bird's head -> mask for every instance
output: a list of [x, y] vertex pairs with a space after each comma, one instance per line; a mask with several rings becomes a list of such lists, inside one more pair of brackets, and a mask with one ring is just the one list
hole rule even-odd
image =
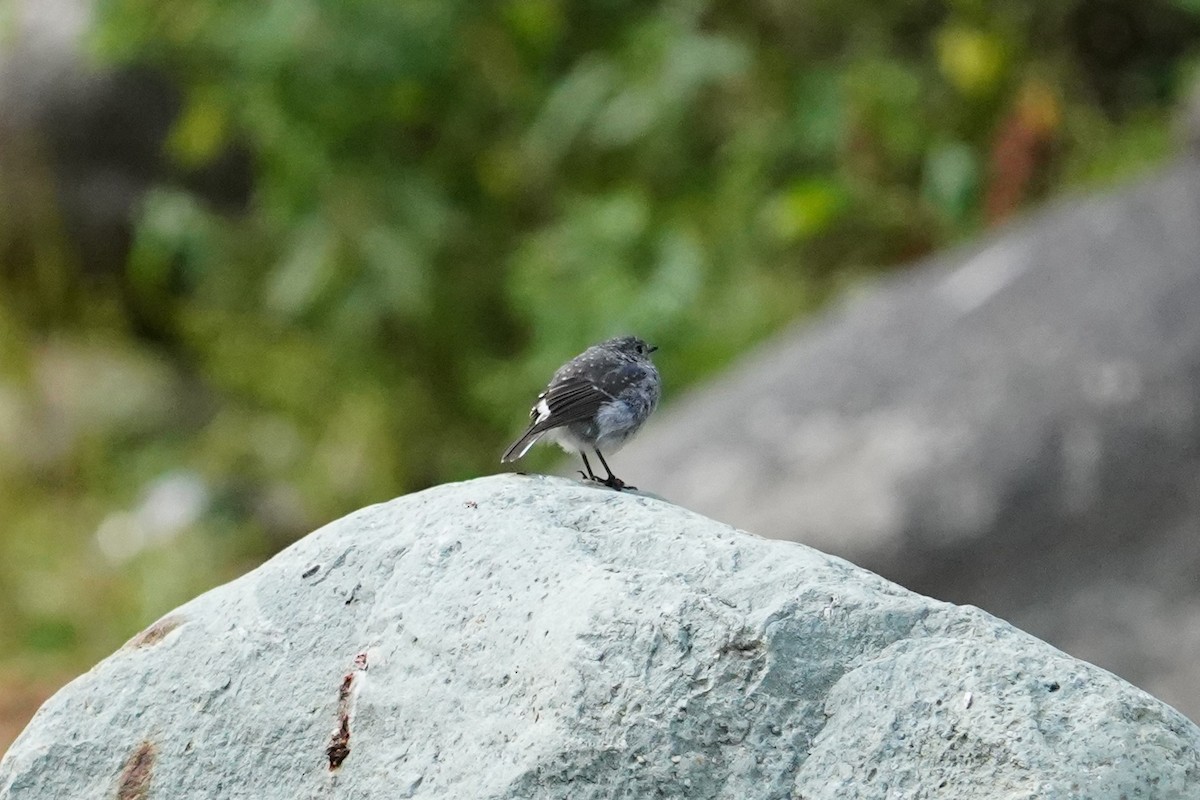
[[643, 339], [633, 336], [623, 336], [608, 340], [605, 345], [631, 357], [638, 358], [645, 358], [658, 349], [657, 347], [649, 344]]

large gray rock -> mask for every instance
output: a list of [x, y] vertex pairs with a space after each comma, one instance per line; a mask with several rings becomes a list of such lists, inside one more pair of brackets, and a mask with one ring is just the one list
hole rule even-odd
[[1178, 713], [1106, 672], [1082, 663], [976, 609], [925, 599], [842, 561], [794, 544], [757, 538], [657, 500], [556, 479], [509, 475], [444, 486], [360, 511], [309, 536], [260, 568], [177, 609], [50, 700], [0, 763], [0, 799], [81, 798], [728, 798], [1183, 798], [1200, 796], [1200, 730]]
[[613, 463], [623, 477], [680, 504], [760, 534], [797, 540], [843, 556], [923, 594], [982, 607], [1070, 652], [1116, 672], [1200, 719], [1200, 280], [1200, 164], [1185, 158], [1163, 174], [1107, 196], [1067, 201], [964, 251], [945, 255], [850, 298], [817, 322], [786, 333], [710, 385], [673, 405]]

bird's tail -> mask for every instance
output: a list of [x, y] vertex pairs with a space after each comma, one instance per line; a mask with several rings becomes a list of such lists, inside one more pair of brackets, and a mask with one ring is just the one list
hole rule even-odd
[[501, 463], [511, 462], [523, 457], [536, 441], [545, 433], [545, 429], [538, 429], [536, 424], [530, 426], [521, 437], [510, 446], [502, 456]]

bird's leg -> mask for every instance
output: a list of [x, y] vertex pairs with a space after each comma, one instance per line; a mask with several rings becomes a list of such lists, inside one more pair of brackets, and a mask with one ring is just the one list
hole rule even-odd
[[589, 462], [585, 455], [581, 450], [580, 454], [587, 470], [586, 476], [582, 470], [578, 471], [582, 478], [593, 481], [599, 482], [600, 480], [593, 472]]
[[594, 450], [608, 474], [606, 479], [600, 482], [614, 489], [619, 491], [623, 489], [636, 490], [637, 487], [628, 485], [614, 475], [611, 469], [607, 464], [602, 454], [598, 449]]

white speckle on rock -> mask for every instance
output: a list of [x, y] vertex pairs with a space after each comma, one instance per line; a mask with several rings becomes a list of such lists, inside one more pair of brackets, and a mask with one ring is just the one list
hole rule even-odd
[[967, 313], [981, 306], [1010, 284], [1030, 266], [1025, 247], [1018, 241], [1002, 240], [983, 250], [945, 278], [939, 288], [941, 296], [955, 306], [960, 313]]

